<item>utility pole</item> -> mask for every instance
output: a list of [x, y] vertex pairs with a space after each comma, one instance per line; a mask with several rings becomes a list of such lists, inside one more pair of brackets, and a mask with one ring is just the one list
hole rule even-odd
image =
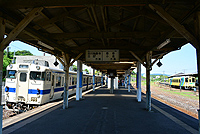
[[165, 76], [164, 75], [165, 71], [163, 71], [163, 82], [165, 80]]
[[9, 47], [7, 47], [7, 56], [9, 59]]

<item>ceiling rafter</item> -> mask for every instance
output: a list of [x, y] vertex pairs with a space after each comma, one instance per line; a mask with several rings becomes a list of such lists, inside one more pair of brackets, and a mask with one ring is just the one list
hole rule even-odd
[[118, 25], [124, 22], [137, 18], [141, 16], [140, 14], [133, 14], [135, 15], [131, 15], [121, 19], [114, 22], [109, 23], [108, 26], [108, 27], [112, 27], [113, 26]]
[[[61, 33], [65, 33], [64, 32], [59, 26], [54, 23], [51, 24], [54, 25]], [[43, 13], [41, 12], [39, 13], [47, 19], [50, 19]], [[78, 45], [74, 40], [70, 39], [73, 43], [74, 41], [74, 45], [75, 43], [78, 47]]]
[[[31, 28], [28, 25], [22, 32], [37, 40], [41, 40], [45, 43], [52, 47], [53, 47], [58, 50], [62, 50], [64, 48], [62, 47], [61, 49], [60, 45], [57, 44], [56, 41], [53, 40], [49, 38], [43, 34], [41, 34], [37, 31], [35, 29]], [[10, 16], [6, 14], [8, 13], [4, 12], [0, 12], [0, 14], [3, 14], [3, 16], [1, 16], [7, 20], [7, 24], [8, 23], [15, 27], [19, 22], [19, 20], [16, 20], [16, 17]], [[69, 53], [71, 53], [70, 50], [69, 52], [65, 46], [65, 51]], [[35, 44], [36, 46], [38, 45], [36, 44]], [[16, 16], [15, 14], [14, 16]]]
[[178, 32], [189, 41], [191, 41], [193, 45], [194, 46], [198, 49], [199, 48], [198, 44], [199, 44], [198, 40], [188, 31], [187, 31], [183, 25], [182, 25], [167, 13], [164, 9], [157, 5], [152, 4], [148, 5], [151, 6], [149, 7], [153, 9], [151, 10], [155, 10], [157, 14], [158, 14], [167, 22]]
[[[93, 15], [97, 28], [98, 31], [101, 32], [100, 24], [99, 23], [96, 12], [95, 13], [95, 9], [94, 6], [91, 6], [91, 8]], [[103, 38], [101, 38], [103, 46], [106, 46], [105, 42]]]
[[[73, 11], [69, 12], [66, 12], [66, 11], [62, 13], [61, 14], [54, 17], [45, 21], [37, 22], [38, 26], [37, 24], [34, 28], [37, 30], [39, 30], [42, 26], [45, 30], [46, 27], [55, 23], [59, 21], [59, 20], [63, 20], [64, 17], [65, 19], [65, 17], [72, 20], [79, 22], [92, 27], [95, 27], [95, 24], [91, 22], [80, 18], [72, 14], [73, 13], [74, 13]], [[83, 9], [81, 8], [80, 10], [82, 11]], [[84, 9], [86, 9], [85, 7]], [[77, 10], [76, 12], [78, 12]]]
[[160, 33], [156, 32], [153, 33], [149, 32], [80, 32], [76, 33], [55, 33], [49, 34], [49, 37], [56, 39], [72, 39], [77, 38], [75, 39], [82, 38], [92, 38], [97, 39], [106, 38], [117, 39], [121, 39], [138, 38], [145, 38], [143, 37], [150, 38], [156, 38], [160, 37]]
[[[154, 28], [158, 25], [158, 21], [155, 21], [153, 25], [151, 27], [149, 31], [150, 31], [150, 32], [154, 30]], [[172, 5], [171, 3], [170, 5], [168, 5], [165, 9], [165, 11], [168, 11]], [[143, 46], [143, 45], [147, 39], [145, 38], [140, 45]]]

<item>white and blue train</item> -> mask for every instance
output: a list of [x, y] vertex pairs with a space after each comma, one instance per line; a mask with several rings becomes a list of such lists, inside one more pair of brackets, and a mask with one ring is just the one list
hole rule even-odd
[[[34, 64], [26, 63], [19, 63], [17, 64], [10, 64], [7, 68], [6, 84], [5, 85], [6, 100], [7, 106], [11, 109], [19, 109], [24, 110], [29, 109], [29, 107], [41, 105], [49, 102], [54, 100], [61, 99], [63, 95], [64, 90], [65, 76], [65, 72], [62, 70]], [[69, 75], [69, 82], [68, 80], [69, 88], [69, 95], [74, 94], [76, 91], [77, 76], [76, 72], [70, 72]], [[84, 74], [82, 78], [82, 89], [83, 91], [92, 87], [93, 83], [93, 80], [92, 75], [86, 74]], [[99, 76], [95, 76], [95, 86], [97, 86], [101, 85], [101, 77]]]

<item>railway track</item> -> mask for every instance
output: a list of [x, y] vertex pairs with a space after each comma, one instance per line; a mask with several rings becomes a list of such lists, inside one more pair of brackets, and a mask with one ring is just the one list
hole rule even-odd
[[[151, 93], [152, 98], [153, 98], [159, 101], [176, 109], [197, 119], [198, 119], [198, 114], [197, 110], [199, 106], [198, 99], [191, 99], [187, 97], [179, 95], [179, 92], [185, 92], [183, 91], [193, 94], [192, 96], [196, 98], [198, 98], [198, 93], [191, 90], [182, 90], [174, 88], [170, 88], [165, 86], [164, 88], [161, 86], [152, 86], [151, 84], [151, 88], [152, 94]], [[145, 95], [146, 93], [146, 87], [144, 86], [142, 86], [142, 91]], [[173, 94], [169, 92], [175, 92], [178, 94]], [[135, 85], [134, 88], [136, 89]]]

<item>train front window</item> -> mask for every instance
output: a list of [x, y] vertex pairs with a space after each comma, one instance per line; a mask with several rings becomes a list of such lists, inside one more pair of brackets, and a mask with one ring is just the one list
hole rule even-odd
[[14, 70], [8, 70], [7, 73], [7, 78], [14, 78], [15, 79], [16, 78], [15, 73], [16, 75], [16, 71]]
[[26, 82], [27, 74], [28, 73], [20, 73], [20, 81], [22, 82]]
[[33, 80], [45, 80], [45, 72], [39, 72], [31, 71], [30, 74], [30, 79]]

